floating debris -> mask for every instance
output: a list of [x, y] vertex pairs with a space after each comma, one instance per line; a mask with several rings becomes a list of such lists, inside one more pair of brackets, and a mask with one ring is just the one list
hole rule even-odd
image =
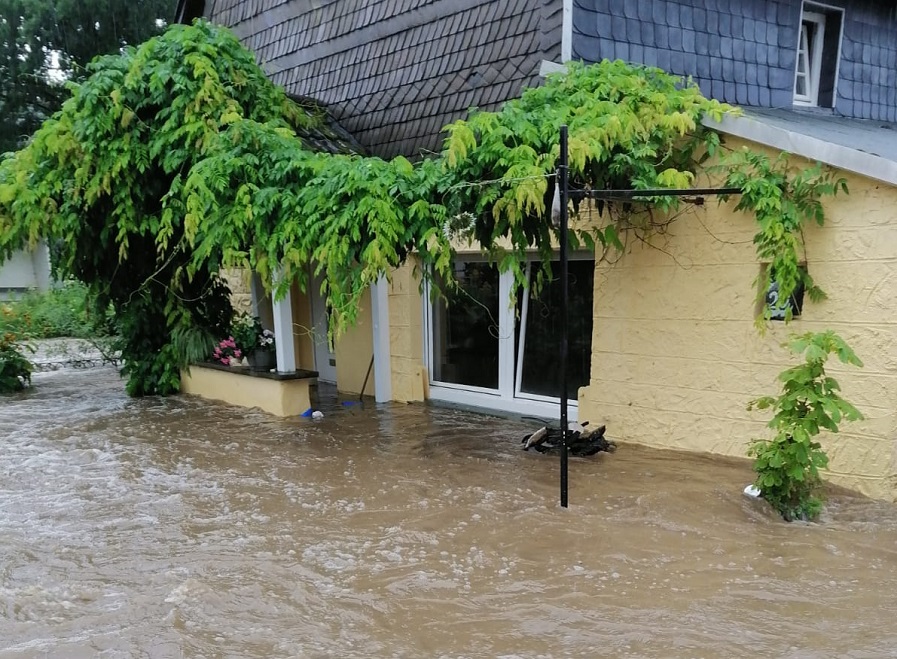
[[745, 487], [743, 491], [745, 495], [751, 498], [757, 499], [762, 497], [762, 491], [753, 484], [750, 484]]
[[[604, 438], [606, 426], [602, 425], [594, 429], [588, 429], [588, 420], [582, 423], [572, 422], [568, 423], [567, 445], [569, 454], [580, 457], [587, 457], [602, 451], [613, 452], [617, 446], [612, 442]], [[563, 432], [558, 428], [543, 427], [533, 433], [525, 436], [521, 441], [524, 450], [534, 449], [541, 454], [560, 450], [563, 442]]]

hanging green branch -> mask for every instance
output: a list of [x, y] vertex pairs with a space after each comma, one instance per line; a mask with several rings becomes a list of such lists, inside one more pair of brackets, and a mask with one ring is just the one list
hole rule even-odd
[[[43, 237], [56, 240], [60, 246], [58, 270], [87, 283], [102, 303], [111, 303], [115, 309], [129, 394], [136, 395], [177, 392], [184, 357], [204, 341], [208, 346], [228, 327], [232, 313], [227, 287], [218, 279], [216, 262], [198, 264], [192, 259], [188, 217], [167, 212], [173, 188], [198, 163], [214, 154], [221, 144], [219, 134], [238, 116], [286, 133], [320, 123], [320, 118], [288, 100], [265, 76], [250, 53], [227, 31], [202, 23], [193, 27], [177, 26], [138, 47], [95, 61], [84, 84], [71, 86], [72, 95], [60, 112], [42, 126], [25, 148], [0, 163], [0, 260]], [[189, 337], [190, 351], [171, 342], [177, 337]], [[294, 140], [297, 150], [304, 150], [301, 140]]]
[[167, 233], [169, 224], [184, 209], [188, 228], [184, 238], [193, 255], [189, 271], [208, 263], [226, 267], [248, 266], [259, 272], [264, 281], [277, 281], [279, 292], [295, 280], [305, 289], [309, 263], [314, 264], [315, 274], [323, 274], [323, 294], [333, 312], [331, 330], [337, 332], [355, 320], [362, 293], [383, 274], [402, 264], [411, 251], [437, 272], [450, 275], [451, 247], [440, 229], [446, 219], [444, 206], [428, 201], [440, 173], [438, 162], [426, 161], [416, 167], [403, 157], [388, 161], [377, 158], [296, 150], [295, 137], [254, 122], [241, 121], [233, 124], [220, 134], [221, 150], [196, 165], [183, 183], [176, 181], [161, 229]]
[[[27, 147], [0, 163], [0, 259], [44, 237], [60, 241], [60, 270], [87, 283], [100, 300], [115, 307], [129, 394], [173, 393], [179, 386], [179, 370], [207, 344], [210, 355], [215, 339], [224, 335], [233, 315], [227, 287], [216, 275], [222, 266], [250, 266], [281, 294], [294, 279], [304, 285], [309, 263], [325, 276], [324, 294], [333, 310], [336, 332], [353, 320], [366, 287], [415, 251], [434, 271], [449, 275], [451, 249], [440, 228], [445, 224], [445, 207], [428, 200], [443, 169], [438, 161], [415, 166], [403, 158], [387, 161], [350, 154], [318, 110], [293, 103], [267, 78], [247, 49], [227, 30], [200, 21], [193, 26], [176, 26], [137, 48], [92, 63], [88, 80], [73, 89], [61, 112], [45, 123]], [[309, 147], [327, 140], [341, 153], [317, 154]]]
[[[473, 235], [502, 267], [512, 269], [523, 284], [523, 257], [528, 250], [537, 249], [544, 269], [548, 269], [559, 233], [549, 221], [559, 149], [559, 127], [565, 123], [569, 128], [570, 186], [599, 189], [689, 188], [702, 163], [717, 152], [719, 135], [700, 124], [705, 114], [718, 120], [732, 108], [702, 96], [697, 86], [655, 68], [633, 66], [620, 61], [606, 61], [590, 66], [569, 62], [565, 73], [551, 74], [543, 86], [525, 90], [521, 98], [507, 102], [499, 112], [472, 111], [468, 119], [449, 124], [444, 154], [447, 175], [441, 187], [451, 214], [465, 210], [475, 214]], [[572, 245], [593, 249], [596, 244], [623, 249], [619, 237], [631, 215], [648, 208], [647, 199], [626, 209], [619, 224], [576, 226], [571, 233]], [[650, 206], [662, 214], [676, 209], [680, 201], [674, 197], [651, 198]], [[465, 186], [466, 181], [495, 180], [492, 185]]]
[[[848, 192], [846, 180], [835, 176], [832, 170], [817, 163], [813, 166], [795, 172], [786, 153], [781, 153], [773, 160], [766, 155], [745, 149], [734, 152], [716, 168], [727, 172], [725, 187], [739, 187], [742, 191], [734, 209], [752, 213], [757, 220], [758, 230], [754, 238], [758, 259], [767, 264], [755, 281], [758, 302], [763, 302], [772, 280], [776, 282], [780, 300], [789, 300], [801, 285], [812, 302], [818, 302], [825, 298], [825, 293], [814, 281], [805, 265], [806, 261], [803, 229], [808, 222], [815, 222], [821, 227], [824, 223], [823, 197], [836, 195], [838, 191]], [[763, 328], [772, 311], [768, 305], [760, 304], [761, 313], [757, 318], [757, 326]], [[785, 321], [791, 321], [792, 311], [790, 304], [785, 304]]]

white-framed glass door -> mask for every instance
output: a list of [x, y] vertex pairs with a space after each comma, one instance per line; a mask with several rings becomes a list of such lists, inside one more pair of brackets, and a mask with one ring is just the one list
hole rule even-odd
[[[562, 316], [560, 310], [562, 294], [559, 263], [554, 263], [552, 280], [545, 283], [537, 295], [531, 286], [518, 298], [519, 322], [516, 328], [515, 397], [547, 401], [559, 401], [561, 391], [559, 349]], [[568, 397], [575, 405], [578, 389], [589, 382], [591, 362], [591, 342], [594, 311], [593, 304], [594, 260], [574, 259], [568, 262], [568, 355], [566, 373]], [[532, 283], [532, 264], [527, 267], [527, 279]]]
[[[461, 289], [436, 298], [428, 294], [425, 306], [425, 355], [430, 375], [430, 394], [433, 399], [539, 416], [554, 416], [557, 412], [560, 390], [558, 350], [560, 334], [560, 263], [552, 263], [553, 276], [536, 295], [530, 287], [518, 292], [516, 305], [511, 304], [514, 282], [512, 273], [499, 273], [496, 267], [475, 256], [458, 255], [453, 266]], [[594, 261], [590, 255], [571, 258], [568, 270], [569, 310], [568, 393], [571, 419], [576, 419], [576, 399], [578, 388], [588, 384], [591, 359], [591, 346]], [[532, 281], [532, 266], [527, 266], [528, 281]]]
[[432, 349], [431, 358], [431, 380], [452, 387], [466, 388], [486, 393], [497, 393], [499, 389], [500, 344], [502, 337], [502, 328], [500, 296], [500, 274], [494, 265], [481, 261], [456, 261], [454, 274], [460, 286], [432, 301], [430, 308]]

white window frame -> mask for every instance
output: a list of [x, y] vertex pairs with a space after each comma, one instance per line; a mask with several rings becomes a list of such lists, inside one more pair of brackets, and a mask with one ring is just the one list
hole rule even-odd
[[[798, 46], [795, 66], [794, 95], [793, 100], [796, 105], [817, 106], [818, 104], [822, 57], [824, 41], [826, 18], [825, 14], [814, 11], [809, 11], [803, 6], [798, 36]], [[805, 76], [807, 94], [797, 94], [798, 80], [801, 75]], [[815, 27], [811, 38], [805, 26], [811, 22]], [[805, 73], [800, 73], [802, 54], [804, 52]]]
[[[560, 398], [520, 392], [522, 373], [522, 351], [525, 344], [526, 324], [529, 302], [529, 288], [519, 290], [524, 302], [520, 320], [520, 343], [515, 348], [516, 310], [510, 303], [511, 293], [515, 284], [512, 272], [499, 272], [499, 360], [498, 389], [491, 389], [434, 380], [434, 341], [433, 306], [430, 283], [425, 284], [423, 311], [423, 337], [424, 359], [428, 374], [430, 399], [453, 404], [496, 410], [529, 416], [552, 418], [558, 416]], [[578, 421], [578, 399], [568, 399], [568, 417], [570, 421]], [[471, 262], [484, 262], [481, 255], [458, 253], [456, 259]], [[594, 260], [594, 253], [575, 253], [570, 255], [570, 260]], [[528, 280], [533, 261], [527, 263]]]

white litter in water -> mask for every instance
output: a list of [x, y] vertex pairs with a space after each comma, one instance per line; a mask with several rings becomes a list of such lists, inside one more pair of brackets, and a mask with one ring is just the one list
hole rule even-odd
[[312, 414], [312, 418], [315, 419], [322, 419], [324, 416], [323, 412], [319, 411], [320, 410], [315, 410]]
[[750, 484], [745, 487], [743, 491], [746, 496], [753, 498], [760, 498], [761, 494], [761, 490], [754, 485]]

